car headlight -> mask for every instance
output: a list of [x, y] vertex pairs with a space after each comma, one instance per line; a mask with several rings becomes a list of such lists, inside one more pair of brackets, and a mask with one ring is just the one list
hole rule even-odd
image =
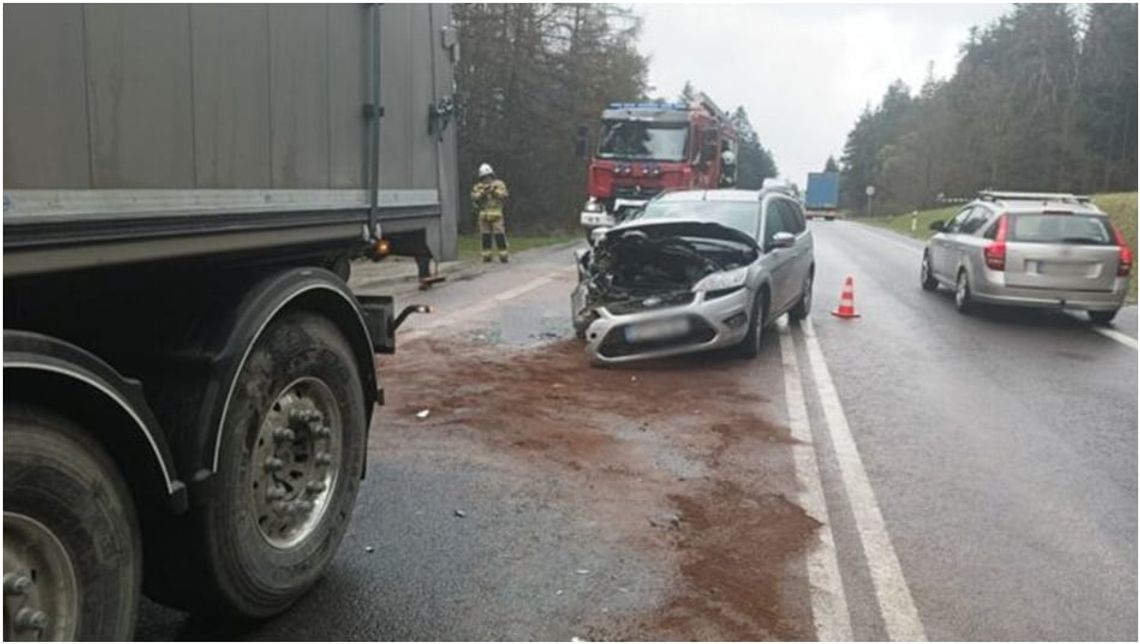
[[748, 266], [727, 271], [723, 271], [710, 274], [701, 279], [697, 284], [693, 286], [692, 290], [696, 292], [709, 292], [733, 290], [744, 286], [748, 275]]

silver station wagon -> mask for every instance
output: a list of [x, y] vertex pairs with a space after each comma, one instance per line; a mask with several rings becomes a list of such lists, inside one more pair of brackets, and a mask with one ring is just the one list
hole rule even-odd
[[1094, 323], [1109, 323], [1117, 313], [1126, 296], [1133, 257], [1123, 235], [1088, 197], [1052, 193], [984, 192], [948, 221], [935, 221], [930, 226], [936, 233], [928, 242], [922, 259], [920, 280], [924, 290], [934, 291], [941, 285], [954, 290], [956, 308], [965, 314], [981, 303], [1085, 311]]

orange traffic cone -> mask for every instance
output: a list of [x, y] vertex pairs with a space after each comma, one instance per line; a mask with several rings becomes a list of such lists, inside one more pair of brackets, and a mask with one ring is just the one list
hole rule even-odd
[[846, 278], [839, 304], [836, 310], [832, 312], [834, 316], [847, 319], [861, 317], [856, 311], [854, 305], [854, 281], [853, 276], [849, 275]]

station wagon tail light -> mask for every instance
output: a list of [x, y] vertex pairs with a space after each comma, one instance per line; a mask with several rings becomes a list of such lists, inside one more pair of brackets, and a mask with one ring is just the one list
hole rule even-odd
[[1130, 273], [1133, 261], [1132, 252], [1127, 243], [1121, 231], [1113, 224], [1112, 228], [1118, 248], [1119, 258], [1117, 273], [1117, 277], [1127, 277]]
[[995, 240], [983, 248], [986, 266], [992, 270], [1005, 271], [1006, 253], [1006, 241], [1008, 230], [1008, 216], [1002, 213], [997, 220], [997, 228]]

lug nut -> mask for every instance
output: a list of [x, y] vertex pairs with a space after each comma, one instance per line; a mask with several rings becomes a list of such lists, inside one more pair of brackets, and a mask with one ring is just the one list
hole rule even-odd
[[21, 595], [25, 594], [31, 589], [33, 582], [29, 577], [16, 573], [9, 573], [3, 576], [4, 595]]
[[270, 504], [270, 509], [276, 514], [282, 514], [286, 512], [288, 508], [286, 503], [282, 501], [276, 501]]
[[331, 434], [331, 429], [326, 425], [317, 425], [312, 429], [313, 433], [316, 437], [323, 438], [329, 437]]
[[286, 490], [283, 487], [277, 486], [269, 489], [266, 493], [266, 498], [272, 501], [280, 500], [284, 498], [286, 494]]
[[24, 607], [18, 610], [15, 617], [14, 624], [16, 629], [22, 631], [33, 630], [38, 631], [42, 631], [46, 629], [48, 624], [48, 619], [46, 614], [42, 611]]
[[321, 481], [315, 481], [309, 482], [306, 486], [306, 490], [311, 493], [319, 493], [324, 491], [327, 487], [325, 483]]
[[315, 462], [319, 465], [329, 465], [332, 460], [331, 454], [325, 452], [321, 452], [316, 454], [314, 458]]
[[295, 433], [293, 430], [282, 427], [275, 429], [273, 435], [275, 440], [282, 442], [292, 442], [295, 438]]
[[264, 465], [266, 472], [273, 472], [278, 471], [283, 468], [285, 464], [283, 460], [275, 457], [270, 457], [266, 459]]

